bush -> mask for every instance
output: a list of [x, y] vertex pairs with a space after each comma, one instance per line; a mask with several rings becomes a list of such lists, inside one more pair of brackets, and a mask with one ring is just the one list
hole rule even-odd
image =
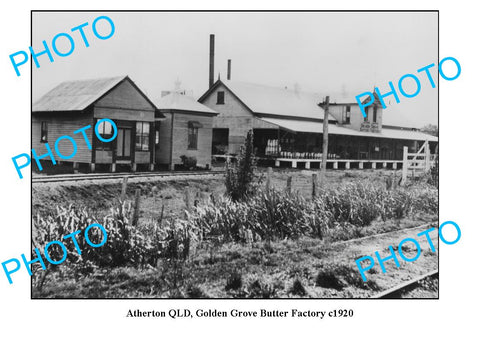
[[183, 155], [179, 157], [181, 158], [183, 168], [190, 170], [196, 169], [197, 165], [197, 161], [196, 157], [193, 156], [191, 157]]
[[228, 276], [225, 288], [225, 290], [229, 291], [230, 290], [240, 290], [242, 287], [243, 283], [242, 279], [242, 275], [239, 272], [235, 271]]
[[202, 237], [218, 240], [220, 242], [248, 242], [289, 238], [294, 239], [304, 235], [313, 235], [317, 237], [322, 237], [323, 230], [325, 223], [320, 216], [316, 215], [313, 205], [297, 194], [284, 193], [272, 189], [266, 192], [262, 191], [251, 197], [249, 202], [235, 202], [227, 198], [222, 198], [216, 202], [196, 208], [189, 214], [187, 223], [192, 229], [201, 230]]
[[195, 285], [191, 285], [191, 284], [187, 286], [186, 293], [187, 297], [190, 298], [196, 299], [201, 298], [206, 298], [209, 296], [206, 296], [202, 289]]
[[317, 286], [325, 288], [332, 288], [338, 290], [339, 290], [343, 289], [345, 285], [342, 281], [338, 279], [336, 273], [330, 268], [322, 270], [317, 274], [317, 276], [315, 281]]
[[293, 294], [294, 295], [303, 296], [307, 295], [306, 289], [304, 287], [301, 281], [297, 278], [296, 278], [293, 283], [292, 287], [290, 288], [289, 293]]
[[379, 203], [383, 198], [385, 192], [380, 189], [376, 188], [369, 184], [359, 183], [349, 184], [339, 188], [321, 191], [315, 203], [317, 212], [328, 218], [330, 227], [336, 222], [347, 222], [357, 226], [367, 226], [381, 214], [381, 204]]
[[366, 282], [364, 282], [358, 271], [349, 267], [344, 265], [340, 265], [336, 266], [328, 265], [320, 271], [317, 275], [316, 280], [316, 284], [321, 287], [328, 288], [332, 288], [337, 290], [341, 290], [349, 285], [363, 289], [378, 290], [380, 289], [374, 280], [370, 279]]
[[301, 195], [285, 193], [270, 189], [259, 193], [253, 197], [250, 204], [254, 207], [248, 215], [252, 219], [255, 221], [253, 232], [262, 239], [289, 238], [295, 239], [302, 235], [307, 235], [312, 233], [312, 225], [315, 220], [310, 218], [312, 214], [312, 208], [311, 203], [306, 201]]
[[249, 298], [273, 298], [277, 297], [277, 290], [275, 286], [266, 283], [262, 283], [259, 279], [256, 280], [249, 284], [246, 297]]
[[227, 195], [234, 201], [238, 201], [243, 200], [250, 196], [253, 192], [252, 182], [254, 178], [255, 163], [253, 145], [253, 133], [251, 129], [247, 134], [245, 144], [242, 148], [236, 163], [232, 164], [227, 160], [225, 171], [225, 182]]
[[[188, 257], [191, 243], [196, 240], [196, 235], [184, 221], [154, 221], [150, 223], [137, 226], [133, 226], [131, 222], [133, 212], [130, 204], [124, 202], [120, 205], [111, 209], [109, 214], [100, 222], [85, 209], [78, 209], [71, 205], [67, 207], [57, 207], [57, 216], [48, 216], [44, 219], [39, 216], [33, 221], [33, 241], [39, 249], [43, 249], [44, 245], [53, 240], [62, 240], [63, 236], [78, 230], [82, 231], [77, 236], [78, 244], [82, 252], [81, 256], [76, 251], [73, 242], [64, 242], [68, 252], [68, 258], [72, 265], [91, 267], [91, 266], [112, 267], [128, 265], [147, 265], [155, 266], [159, 258], [184, 260]], [[91, 248], [83, 237], [85, 228], [93, 223], [100, 223], [107, 232], [107, 241], [101, 248]], [[99, 244], [103, 238], [103, 233], [96, 228], [89, 230], [89, 237], [92, 243]], [[60, 248], [52, 247], [48, 251], [54, 259], [61, 257]]]

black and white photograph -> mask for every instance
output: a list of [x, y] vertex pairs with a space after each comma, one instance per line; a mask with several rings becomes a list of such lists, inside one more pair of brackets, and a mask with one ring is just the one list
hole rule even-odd
[[97, 339], [310, 339], [314, 338], [392, 340], [409, 338], [475, 339], [477, 295], [476, 243], [480, 238], [476, 193], [480, 192], [475, 140], [480, 120], [475, 108], [480, 70], [476, 33], [480, 28], [475, 5], [466, 2], [351, 0], [336, 1], [221, 2], [216, 0], [174, 2], [86, 0], [79, 3], [50, 0], [1, 3], [0, 65], [3, 120], [0, 147], [2, 224], [0, 242], [0, 338]]
[[[32, 265], [31, 298], [39, 299], [439, 299], [439, 188], [438, 85], [440, 78], [451, 80], [455, 75], [456, 59], [444, 59], [440, 65], [438, 11], [262, 11], [224, 12], [106, 11], [32, 11], [32, 108], [31, 112], [32, 258], [44, 258]], [[19, 175], [26, 172], [19, 158], [15, 164]], [[15, 71], [23, 73], [19, 54]]]

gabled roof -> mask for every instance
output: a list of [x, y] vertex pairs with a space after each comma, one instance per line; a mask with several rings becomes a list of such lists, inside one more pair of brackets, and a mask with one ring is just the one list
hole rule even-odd
[[198, 102], [193, 98], [189, 96], [183, 95], [177, 92], [173, 92], [155, 101], [157, 108], [161, 111], [173, 111], [190, 112], [205, 113], [215, 115], [219, 114], [217, 112], [202, 104]]
[[[269, 115], [284, 117], [323, 120], [324, 116], [324, 110], [317, 105], [322, 99], [317, 95], [309, 93], [287, 89], [249, 83], [234, 81], [224, 81], [218, 80], [203, 96], [199, 98], [199, 102], [203, 102], [218, 86], [223, 85], [235, 95], [251, 112], [260, 116]], [[330, 113], [328, 120], [337, 121]]]
[[82, 111], [102, 97], [118, 85], [125, 80], [129, 81], [154, 108], [155, 106], [148, 98], [133, 82], [128, 76], [96, 79], [72, 81], [63, 82], [47, 93], [34, 103], [32, 108], [32, 112], [74, 111]]

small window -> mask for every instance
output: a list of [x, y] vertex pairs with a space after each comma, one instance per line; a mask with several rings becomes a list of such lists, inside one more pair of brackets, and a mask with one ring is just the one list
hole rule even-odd
[[150, 128], [150, 124], [147, 122], [137, 122], [136, 125], [136, 151], [149, 151], [149, 140], [150, 134], [149, 132]]
[[373, 122], [376, 123], [377, 121], [377, 108], [376, 104], [373, 108]]
[[198, 137], [198, 129], [199, 125], [194, 122], [189, 122], [188, 125], [188, 149], [197, 149]]
[[217, 104], [225, 104], [225, 92], [223, 91], [218, 91], [217, 94]]
[[[111, 139], [113, 136], [113, 127], [110, 122], [106, 121], [102, 121], [98, 126], [98, 130], [97, 130], [100, 136], [104, 139]], [[97, 138], [97, 142], [98, 142], [96, 149], [101, 150], [112, 150], [112, 142], [103, 142]]]
[[158, 145], [160, 141], [160, 132], [161, 131], [157, 130], [155, 132], [155, 144]]
[[43, 143], [47, 143], [48, 141], [48, 127], [47, 122], [43, 121], [41, 123], [41, 135], [40, 142]]
[[351, 111], [351, 107], [350, 106], [346, 106], [345, 113], [343, 119], [343, 123], [346, 124], [350, 124]]

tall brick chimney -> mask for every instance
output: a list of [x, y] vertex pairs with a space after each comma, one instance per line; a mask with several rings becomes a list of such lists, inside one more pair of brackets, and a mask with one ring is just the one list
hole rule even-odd
[[214, 60], [215, 40], [215, 36], [214, 34], [210, 34], [210, 45], [209, 64], [209, 88], [211, 88], [213, 86], [214, 82]]
[[231, 59], [228, 59], [227, 72], [227, 80], [231, 80]]

